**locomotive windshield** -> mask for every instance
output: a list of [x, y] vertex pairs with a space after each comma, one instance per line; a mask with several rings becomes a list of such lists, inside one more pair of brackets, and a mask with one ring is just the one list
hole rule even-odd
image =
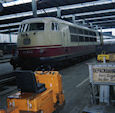
[[31, 22], [29, 31], [36, 30], [44, 30], [44, 23], [32, 23]]
[[22, 24], [20, 27], [20, 28], [19, 32], [24, 32], [36, 30], [44, 30], [44, 23], [31, 23], [29, 24]]

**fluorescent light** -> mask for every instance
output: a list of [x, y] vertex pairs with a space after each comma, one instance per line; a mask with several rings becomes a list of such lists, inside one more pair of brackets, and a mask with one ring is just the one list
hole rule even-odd
[[15, 23], [5, 24], [1, 24], [0, 27], [7, 27], [11, 26], [20, 25], [20, 22]]
[[[78, 8], [89, 6], [100, 5], [104, 4], [115, 3], [115, 1], [110, 1], [102, 2], [104, 1], [99, 2], [101, 1], [95, 1], [97, 2], [92, 2], [84, 3], [81, 5], [82, 4], [77, 4], [64, 6], [58, 7], [62, 10], [64, 10]], [[32, 11], [27, 12], [21, 13], [20, 13], [3, 16], [0, 16], [0, 20], [6, 19], [17, 18], [23, 16], [23, 17], [27, 16], [31, 16], [32, 15]], [[9, 4], [5, 3], [3, 5], [5, 6], [6, 4], [6, 7], [9, 5], [27, 3], [33, 1], [31, 0], [17, 0], [19, 1], [15, 1], [11, 3], [11, 1]], [[93, 12], [83, 13], [75, 14], [75, 16], [82, 16], [87, 14], [87, 15], [96, 13], [100, 13], [103, 11], [97, 11]], [[57, 10], [57, 8], [54, 7], [52, 8], [43, 9], [47, 12], [45, 13], [56, 12]], [[44, 11], [43, 10], [39, 10], [38, 9], [37, 14], [44, 14]], [[74, 16], [70, 14], [71, 15], [63, 15], [62, 18], [66, 18]], [[109, 9], [110, 12], [115, 11], [115, 9]], [[103, 13], [107, 11], [105, 10], [104, 10]]]
[[10, 31], [19, 30], [19, 28], [12, 28], [14, 29], [10, 29], [0, 30], [0, 32], [6, 32]]
[[0, 20], [9, 19], [17, 18], [21, 17], [30, 16], [32, 15], [32, 11], [27, 12], [21, 13], [20, 13], [8, 15], [2, 16], [0, 16]]
[[3, 7], [9, 7], [10, 6], [22, 4], [32, 2], [32, 0], [16, 0], [18, 1], [6, 2], [8, 3], [3, 3]]

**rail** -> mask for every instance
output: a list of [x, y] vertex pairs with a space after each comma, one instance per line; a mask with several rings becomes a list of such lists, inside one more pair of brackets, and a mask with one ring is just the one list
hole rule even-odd
[[10, 73], [2, 75], [0, 75], [0, 87], [1, 87], [10, 83], [16, 79], [16, 78], [13, 74], [13, 72]]

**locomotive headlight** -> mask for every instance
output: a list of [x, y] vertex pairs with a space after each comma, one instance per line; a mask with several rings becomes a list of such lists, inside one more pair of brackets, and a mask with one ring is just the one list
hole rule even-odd
[[34, 32], [33, 35], [36, 35], [36, 32]]
[[40, 49], [40, 52], [41, 54], [45, 52], [45, 50], [44, 49]]

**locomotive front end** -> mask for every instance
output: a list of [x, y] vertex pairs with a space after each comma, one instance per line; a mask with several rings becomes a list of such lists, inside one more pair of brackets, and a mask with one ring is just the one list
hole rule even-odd
[[64, 41], [63, 40], [61, 28], [61, 26], [59, 30], [59, 23], [56, 21], [60, 21], [58, 19], [50, 17], [46, 17], [42, 18], [36, 18], [25, 20], [21, 23], [19, 31], [17, 45], [18, 49], [18, 53], [17, 58], [14, 59], [16, 60], [12, 60], [11, 63], [14, 67], [21, 67], [24, 69], [28, 69], [28, 66], [31, 70], [33, 66], [35, 69], [39, 66], [44, 65], [48, 65], [55, 63], [56, 61], [64, 58], [65, 50], [63, 46]]
[[47, 33], [45, 31], [45, 23], [42, 21], [36, 21], [38, 22], [32, 21], [33, 22], [29, 21], [24, 21], [20, 26], [19, 31], [17, 44], [18, 50], [18, 54], [16, 59], [15, 57], [15, 63], [17, 66], [18, 67], [29, 67], [34, 65], [38, 65], [40, 62], [40, 58], [42, 55], [43, 57], [45, 53], [44, 50], [43, 45], [45, 45], [49, 42], [46, 42]]
[[31, 57], [39, 57], [40, 48], [43, 44], [44, 46], [45, 41], [44, 43], [44, 39], [46, 36], [45, 37], [44, 27], [44, 23], [33, 23], [29, 24], [25, 24], [21, 25], [20, 31], [18, 37], [18, 44], [17, 42], [18, 46], [19, 56], [22, 57], [28, 57], [26, 56]]

